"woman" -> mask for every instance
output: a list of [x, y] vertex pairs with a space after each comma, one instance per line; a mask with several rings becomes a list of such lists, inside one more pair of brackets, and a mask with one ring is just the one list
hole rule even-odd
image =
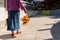
[[[18, 30], [20, 29], [20, 26], [19, 26], [20, 7], [22, 10], [24, 10], [25, 13], [27, 13], [27, 11], [24, 5], [23, 5], [23, 1], [22, 0], [6, 0], [6, 8], [8, 12], [8, 27], [7, 27], [7, 30], [10, 30], [12, 33], [11, 33], [12, 37], [15, 37], [15, 34], [18, 34], [22, 32]], [[16, 32], [16, 33], [15, 33]]]

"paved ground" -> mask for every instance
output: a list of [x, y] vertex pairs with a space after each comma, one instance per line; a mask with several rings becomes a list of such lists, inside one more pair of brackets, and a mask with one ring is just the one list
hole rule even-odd
[[[22, 34], [17, 35], [17, 37], [15, 38], [11, 38], [10, 32], [11, 34], [11, 32], [6, 30], [7, 27], [5, 26], [3, 22], [0, 21], [0, 40], [60, 40], [60, 16], [55, 16], [57, 15], [53, 16], [41, 16], [37, 15], [36, 17], [32, 17], [31, 16], [30, 21], [28, 25], [22, 25], [22, 23], [20, 24], [21, 28]], [[1, 17], [2, 19], [2, 16]], [[3, 16], [3, 18], [4, 18], [4, 17]]]
[[0, 40], [60, 40], [60, 18], [56, 16], [41, 16], [37, 17], [34, 17], [30, 18], [30, 21], [28, 25], [21, 25], [23, 24], [20, 25], [21, 27], [22, 34], [17, 35], [17, 37], [15, 38], [11, 38], [10, 34], [11, 32], [6, 30], [7, 27], [5, 26], [0, 22]]

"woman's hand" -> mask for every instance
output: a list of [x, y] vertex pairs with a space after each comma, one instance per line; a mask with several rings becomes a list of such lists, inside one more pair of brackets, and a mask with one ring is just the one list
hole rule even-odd
[[27, 10], [23, 11], [27, 14], [28, 13]]

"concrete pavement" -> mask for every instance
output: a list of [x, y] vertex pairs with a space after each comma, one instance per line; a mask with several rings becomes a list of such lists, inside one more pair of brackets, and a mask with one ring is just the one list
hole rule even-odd
[[[36, 16], [38, 17], [34, 17], [30, 18], [30, 21], [28, 25], [22, 25], [22, 24], [21, 20], [20, 23], [22, 34], [16, 35], [17, 37], [16, 38], [12, 38], [10, 34], [12, 32], [5, 30], [7, 29], [7, 25], [6, 27], [4, 21], [1, 21], [0, 22], [0, 40], [60, 40], [60, 16]], [[6, 20], [6, 16], [4, 16], [2, 20], [5, 18]], [[1, 15], [0, 20], [1, 20], [2, 16]], [[0, 14], [2, 13], [1, 11]]]
[[15, 38], [11, 38], [10, 34], [11, 32], [6, 30], [7, 27], [3, 24], [0, 22], [0, 40], [60, 40], [60, 17], [54, 16], [40, 16], [38, 17], [34, 17], [30, 18], [30, 21], [28, 25], [21, 25], [23, 24], [20, 25], [21, 27], [22, 34], [17, 35], [17, 37]]
[[[6, 30], [7, 29], [7, 26], [5, 26], [5, 21], [4, 21], [7, 17], [6, 15], [4, 15], [5, 13], [3, 13], [4, 11], [1, 10], [1, 12], [0, 12], [1, 14], [0, 15], [2, 16], [0, 17], [0, 40], [60, 40], [60, 16], [56, 16], [56, 15], [55, 16], [40, 16], [39, 15], [35, 17], [32, 17], [30, 18], [30, 21], [28, 25], [22, 25], [22, 23], [20, 19], [21, 32], [22, 31], [22, 34], [19, 34], [19, 35], [18, 34], [16, 38], [11, 38], [11, 35], [10, 34], [11, 32]], [[22, 10], [21, 12], [25, 13]], [[23, 16], [20, 16], [20, 17], [23, 17]], [[4, 18], [1, 20], [1, 18]], [[23, 14], [20, 14], [23, 15]], [[25, 15], [25, 14], [24, 14]], [[3, 15], [3, 16], [2, 15]], [[4, 16], [4, 17], [3, 17]], [[3, 21], [2, 20], [3, 20]]]

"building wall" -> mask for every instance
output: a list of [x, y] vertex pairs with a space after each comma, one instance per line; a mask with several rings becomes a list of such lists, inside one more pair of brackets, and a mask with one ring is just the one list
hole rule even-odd
[[0, 7], [5, 7], [5, 0], [0, 0]]

